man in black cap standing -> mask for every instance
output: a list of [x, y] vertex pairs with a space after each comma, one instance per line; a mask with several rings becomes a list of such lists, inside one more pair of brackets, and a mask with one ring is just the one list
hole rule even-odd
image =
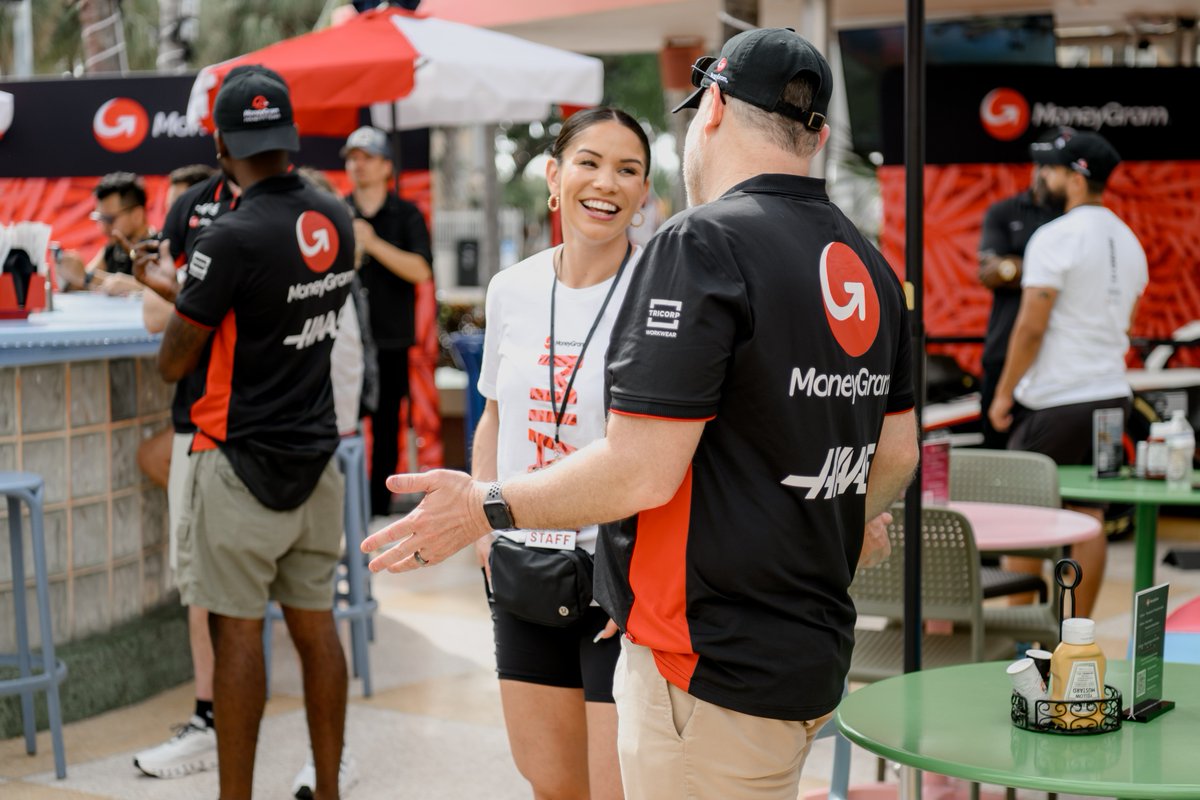
[[[1046, 182], [1050, 194], [1064, 201], [1065, 214], [1037, 230], [1027, 245], [1022, 280], [1022, 296], [1004, 367], [988, 414], [995, 429], [1010, 432], [1009, 449], [1042, 452], [1061, 465], [1092, 464], [1093, 412], [1098, 409], [1121, 408], [1128, 414], [1132, 392], [1125, 376], [1125, 357], [1138, 301], [1148, 282], [1147, 259], [1140, 243], [1128, 226], [1102, 203], [1105, 185], [1120, 161], [1117, 151], [1098, 133], [1081, 132], [1049, 142]], [[1077, 590], [1076, 616], [1089, 617], [1103, 577], [1106, 558], [1106, 538], [1102, 536], [1073, 546], [1072, 554], [1088, 577]], [[1104, 520], [1101, 508], [1077, 507], [1082, 511]]]
[[366, 125], [351, 133], [341, 151], [353, 189], [346, 198], [355, 213], [354, 232], [365, 253], [360, 275], [368, 296], [372, 334], [376, 344], [380, 387], [378, 405], [372, 412], [372, 448], [370, 487], [372, 513], [377, 516], [387, 516], [392, 496], [384, 482], [397, 466], [401, 403], [409, 393], [408, 348], [415, 343], [415, 285], [431, 279], [432, 250], [428, 229], [420, 210], [391, 191], [394, 167], [385, 132]]
[[688, 131], [684, 173], [691, 207], [665, 224], [650, 241], [615, 325], [607, 360], [610, 412], [606, 436], [547, 469], [490, 486], [446, 470], [391, 478], [392, 490], [427, 493], [416, 512], [365, 541], [364, 550], [400, 541], [371, 565], [401, 571], [437, 562], [494, 528], [574, 529], [596, 521], [623, 520], [601, 528], [595, 566], [596, 598], [626, 635], [614, 680], [622, 777], [627, 798], [796, 798], [800, 772], [814, 736], [839, 702], [850, 661], [856, 613], [848, 589], [857, 567], [887, 551], [872, 546], [885, 531], [886, 511], [910, 480], [917, 456], [908, 318], [900, 282], [880, 254], [827, 198], [823, 181], [807, 177], [812, 159], [828, 138], [825, 116], [833, 84], [828, 63], [810, 43], [790, 29], [762, 29], [735, 35], [716, 58], [701, 58], [692, 72], [697, 91], [680, 106], [698, 109]]
[[[330, 379], [330, 351], [353, 272], [353, 232], [346, 208], [335, 198], [314, 189], [289, 170], [288, 154], [300, 145], [287, 87], [278, 75], [258, 66], [232, 70], [217, 96], [214, 109], [216, 156], [223, 170], [243, 190], [235, 208], [217, 219], [196, 237], [187, 266], [187, 280], [177, 296], [158, 356], [163, 379], [175, 382], [199, 368], [205, 383], [190, 411], [196, 430], [190, 450], [189, 480], [179, 531], [179, 582], [183, 603], [209, 609], [215, 656], [214, 709], [222, 799], [250, 799], [257, 739], [265, 698], [262, 629], [267, 603], [278, 600], [302, 663], [305, 702], [316, 773], [315, 798], [337, 799], [347, 692], [346, 665], [332, 616], [333, 577], [341, 545], [342, 480], [331, 460], [338, 441]], [[168, 280], [155, 290], [170, 293]]]
[[1030, 146], [1030, 154], [1034, 165], [1030, 188], [992, 204], [984, 214], [979, 251], [979, 278], [981, 283], [993, 292], [993, 301], [988, 321], [982, 359], [981, 404], [984, 448], [1005, 449], [1009, 435], [993, 429], [987, 415], [1004, 362], [1013, 325], [1019, 308], [1022, 266], [1026, 245], [1036, 229], [1062, 214], [1062, 202], [1052, 197], [1046, 187], [1045, 172], [1050, 164], [1053, 151], [1047, 145], [1057, 137], [1074, 135], [1071, 128], [1058, 128]]

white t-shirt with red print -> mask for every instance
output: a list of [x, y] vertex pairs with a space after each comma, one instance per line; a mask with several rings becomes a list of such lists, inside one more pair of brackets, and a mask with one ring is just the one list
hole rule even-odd
[[[554, 269], [554, 248], [540, 252], [498, 274], [490, 283], [487, 294], [485, 344], [478, 389], [484, 397], [498, 402], [499, 418], [497, 469], [499, 481], [546, 467], [605, 434], [604, 378], [606, 353], [616, 319], [643, 249], [635, 247], [582, 359], [579, 353], [616, 277], [579, 290], [558, 283], [555, 289], [555, 404], [561, 407], [562, 395], [577, 364], [579, 371], [570, 390], [556, 446], [555, 441], [555, 414], [550, 403], [550, 303]], [[577, 533], [576, 546], [594, 554], [597, 526], [588, 526]], [[524, 542], [527, 532], [519, 530], [503, 533], [510, 538]]]

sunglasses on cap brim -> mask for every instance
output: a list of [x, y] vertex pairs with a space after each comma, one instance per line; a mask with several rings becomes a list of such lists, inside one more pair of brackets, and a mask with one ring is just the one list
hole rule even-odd
[[697, 59], [691, 68], [692, 71], [690, 77], [692, 85], [696, 88], [702, 88], [704, 80], [709, 79], [708, 70], [718, 59], [713, 56], [704, 56]]

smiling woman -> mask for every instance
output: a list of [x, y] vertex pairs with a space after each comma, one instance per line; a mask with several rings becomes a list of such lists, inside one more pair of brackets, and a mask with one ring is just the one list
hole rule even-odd
[[[630, 115], [610, 107], [578, 112], [564, 123], [546, 167], [551, 209], [561, 209], [564, 245], [535, 255], [495, 276], [488, 289], [486, 339], [479, 388], [487, 402], [473, 442], [474, 478], [494, 482], [549, 466], [604, 434], [604, 359], [614, 322], [642, 252], [626, 236], [649, 191], [650, 148], [645, 132]], [[538, 796], [567, 796], [609, 800], [621, 797], [612, 684], [619, 644], [606, 614], [590, 600], [590, 566], [598, 529], [592, 526], [576, 531], [501, 531], [502, 542], [493, 548], [494, 537], [484, 537], [476, 547], [486, 574], [492, 610], [501, 693], [513, 759]], [[556, 562], [567, 568], [572, 588], [587, 587], [583, 597], [558, 599], [555, 577], [545, 570]], [[549, 608], [550, 622], [533, 620], [530, 608]], [[493, 525], [504, 528], [503, 513]]]

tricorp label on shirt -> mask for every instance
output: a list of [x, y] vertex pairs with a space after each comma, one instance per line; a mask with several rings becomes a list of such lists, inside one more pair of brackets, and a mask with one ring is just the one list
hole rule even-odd
[[655, 298], [650, 300], [645, 334], [670, 338], [676, 338], [682, 314], [682, 301]]

